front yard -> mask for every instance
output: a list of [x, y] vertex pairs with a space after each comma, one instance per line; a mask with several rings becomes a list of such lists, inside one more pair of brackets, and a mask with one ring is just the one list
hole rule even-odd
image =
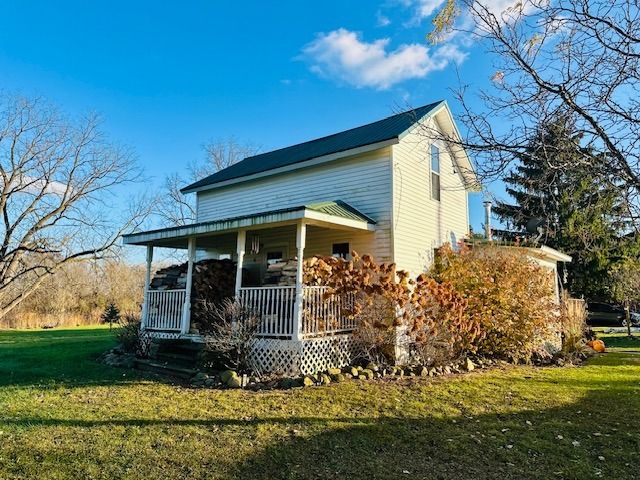
[[326, 478], [382, 479], [589, 478], [631, 479], [640, 477], [640, 355], [628, 352], [613, 352], [597, 357], [584, 367], [550, 368], [509, 367], [448, 378], [342, 383], [323, 387], [254, 393], [237, 390], [199, 390], [166, 384], [133, 372], [101, 366], [92, 360], [114, 342], [110, 333], [104, 327], [67, 330], [0, 332], [0, 479], [225, 478], [263, 479]]

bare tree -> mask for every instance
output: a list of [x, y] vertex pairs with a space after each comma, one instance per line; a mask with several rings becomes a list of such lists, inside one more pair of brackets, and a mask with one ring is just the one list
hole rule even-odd
[[0, 216], [0, 319], [32, 294], [48, 278], [64, 266], [89, 259], [99, 259], [113, 254], [120, 236], [138, 226], [149, 211], [144, 201], [122, 202], [124, 188], [140, 176], [131, 152], [110, 142], [100, 130], [98, 117], [89, 116], [73, 122], [44, 100], [5, 95], [0, 98]]
[[232, 165], [258, 152], [258, 148], [251, 144], [238, 142], [235, 138], [230, 137], [225, 139], [213, 140], [202, 146], [205, 153], [204, 160], [191, 162], [188, 166], [186, 174], [176, 173], [170, 174], [165, 178], [163, 187], [156, 205], [156, 214], [166, 223], [170, 225], [183, 225], [194, 222], [196, 217], [195, 206], [193, 199], [182, 194], [180, 190], [190, 183], [197, 181]]
[[[582, 161], [588, 166], [595, 161], [602, 162], [601, 168], [609, 172], [613, 183], [626, 191], [629, 215], [637, 218], [639, 208], [640, 172], [640, 8], [636, 0], [515, 0], [511, 7], [501, 10], [487, 0], [448, 0], [435, 18], [430, 38], [435, 42], [461, 35], [473, 40], [493, 54], [495, 71], [490, 88], [474, 91], [464, 84], [454, 93], [462, 106], [461, 120], [468, 130], [462, 141], [446, 136], [442, 139], [471, 151], [478, 161], [480, 172], [485, 179], [500, 176], [509, 168], [517, 154], [524, 152], [536, 126], [563, 114], [575, 119], [576, 127], [586, 151], [590, 149], [605, 153], [600, 156], [585, 155]], [[558, 162], [554, 145], [547, 145], [550, 166], [560, 169], [571, 168]], [[444, 137], [427, 126], [424, 133], [432, 137]], [[476, 99], [485, 107], [477, 110]]]

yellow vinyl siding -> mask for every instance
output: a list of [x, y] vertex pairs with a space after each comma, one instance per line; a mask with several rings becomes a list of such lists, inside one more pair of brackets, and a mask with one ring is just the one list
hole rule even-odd
[[403, 137], [398, 144], [392, 147], [393, 179], [393, 244], [394, 258], [399, 268], [416, 273], [424, 271], [432, 262], [434, 249], [447, 242], [459, 241], [468, 234], [468, 211], [467, 194], [461, 177], [454, 167], [448, 149], [440, 143], [440, 179], [441, 189], [440, 202], [431, 198], [431, 174], [430, 141], [418, 133], [413, 132]]
[[332, 243], [348, 241], [359, 252], [372, 254], [382, 261], [391, 261], [391, 186], [390, 157], [391, 151], [388, 147], [371, 152], [275, 176], [197, 193], [198, 197], [197, 221], [202, 222], [284, 208], [295, 207], [316, 202], [332, 200], [342, 200], [377, 221], [374, 232], [358, 232], [310, 228], [307, 237], [307, 252], [330, 254]]

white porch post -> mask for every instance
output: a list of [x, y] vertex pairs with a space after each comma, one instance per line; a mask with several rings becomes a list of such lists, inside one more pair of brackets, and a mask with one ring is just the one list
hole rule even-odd
[[148, 293], [150, 285], [151, 275], [151, 269], [153, 258], [153, 245], [147, 245], [146, 260], [146, 268], [144, 288], [144, 292], [142, 312], [141, 323], [141, 329], [144, 330], [146, 326], [147, 319], [148, 305]]
[[237, 299], [239, 296], [240, 290], [242, 286], [242, 275], [243, 261], [245, 252], [246, 238], [246, 230], [238, 230], [237, 235], [237, 266], [235, 286], [235, 295]]
[[190, 330], [191, 316], [191, 296], [192, 288], [193, 266], [195, 261], [196, 241], [195, 237], [188, 237], [188, 264], [185, 294], [185, 301], [183, 309], [183, 315], [181, 329], [181, 334], [188, 334]]
[[293, 329], [293, 340], [302, 341], [302, 327], [303, 305], [303, 268], [304, 252], [306, 241], [306, 225], [303, 221], [297, 224], [296, 238], [297, 254], [296, 289], [296, 295], [294, 308]]

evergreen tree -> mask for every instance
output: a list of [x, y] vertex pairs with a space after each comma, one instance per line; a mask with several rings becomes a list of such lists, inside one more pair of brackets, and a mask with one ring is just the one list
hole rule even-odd
[[113, 323], [120, 323], [120, 312], [117, 306], [112, 302], [110, 302], [101, 316], [102, 323], [109, 323], [110, 329], [112, 328]]
[[624, 196], [601, 167], [606, 164], [602, 155], [580, 147], [580, 137], [574, 130], [569, 118], [560, 116], [554, 123], [539, 126], [525, 154], [519, 157], [516, 167], [505, 179], [507, 191], [515, 202], [498, 202], [494, 211], [506, 223], [508, 228], [530, 238], [532, 234], [526, 231], [528, 224], [540, 225], [539, 242], [562, 251], [574, 257], [572, 263], [568, 265], [568, 286], [572, 294], [592, 299], [609, 299], [610, 268], [621, 259], [638, 254], [636, 237], [629, 234], [630, 226], [624, 214]]

